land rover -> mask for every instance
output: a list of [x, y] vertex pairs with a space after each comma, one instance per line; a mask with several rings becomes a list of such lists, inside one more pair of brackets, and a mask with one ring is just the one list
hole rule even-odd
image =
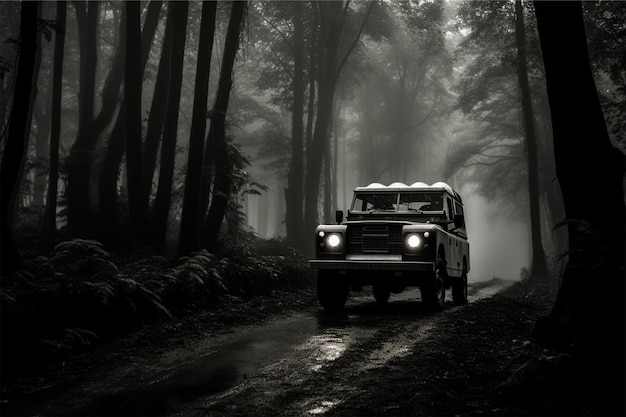
[[462, 197], [446, 183], [440, 182], [429, 185], [419, 182], [409, 185], [397, 182], [387, 186], [377, 183], [355, 188], [351, 206], [345, 219], [342, 211], [336, 211], [336, 224], [317, 226], [315, 233], [315, 257], [309, 261], [311, 269], [317, 269], [317, 291], [320, 304], [326, 310], [339, 310], [344, 307], [351, 289], [356, 289], [371, 285], [374, 298], [378, 303], [385, 304], [392, 293], [400, 293], [408, 287], [419, 287], [423, 304], [434, 311], [444, 308], [446, 289], [451, 289], [453, 302], [457, 304], [467, 303], [467, 275], [470, 269], [469, 245], [465, 225]]

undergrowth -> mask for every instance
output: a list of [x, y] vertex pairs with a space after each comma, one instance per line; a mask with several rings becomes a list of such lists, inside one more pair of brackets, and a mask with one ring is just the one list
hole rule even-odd
[[295, 289], [309, 287], [313, 281], [305, 256], [277, 242], [248, 242], [244, 245], [228, 247], [227, 251], [218, 255], [203, 250], [174, 261], [162, 256], [145, 254], [132, 257], [120, 257], [108, 253], [99, 241], [76, 239], [58, 244], [50, 253], [25, 259], [25, 268], [17, 272], [11, 281], [4, 281], [0, 288], [1, 330], [1, 366], [3, 378], [15, 376], [19, 372], [90, 349], [132, 329], [191, 312], [218, 306], [224, 296], [251, 297], [268, 293], [277, 289]]

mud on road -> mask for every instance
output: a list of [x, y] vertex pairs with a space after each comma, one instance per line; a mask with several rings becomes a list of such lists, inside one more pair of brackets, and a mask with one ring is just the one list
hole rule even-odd
[[153, 328], [54, 369], [40, 376], [31, 376], [5, 389], [2, 415], [262, 415], [346, 415], [519, 414], [522, 405], [495, 399], [494, 394], [512, 360], [525, 345], [522, 338], [532, 327], [543, 308], [496, 294], [510, 283], [497, 280], [470, 286], [468, 306], [453, 306], [450, 300], [442, 313], [429, 313], [422, 308], [418, 289], [393, 296], [387, 305], [377, 305], [368, 290], [352, 294], [345, 310], [340, 314], [323, 312], [317, 305], [314, 294], [307, 292], [250, 301], [233, 301], [218, 313], [195, 316], [165, 327]]

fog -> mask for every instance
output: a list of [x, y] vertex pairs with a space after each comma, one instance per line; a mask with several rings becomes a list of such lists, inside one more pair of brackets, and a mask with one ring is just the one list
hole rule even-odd
[[[472, 183], [457, 189], [464, 201], [468, 239], [470, 246], [470, 254], [471, 270], [468, 276], [470, 283], [498, 278], [509, 280], [516, 280], [520, 278], [521, 268], [529, 268], [530, 262], [529, 225], [521, 221], [511, 221], [508, 212], [500, 212], [498, 207], [473, 191]], [[266, 183], [270, 189], [261, 195], [249, 195], [245, 197], [245, 204], [249, 225], [255, 233], [264, 238], [280, 238], [284, 236], [284, 198], [280, 182], [277, 178], [266, 178]], [[336, 208], [346, 211], [349, 207], [352, 200], [352, 190], [357, 186], [368, 185], [355, 183], [351, 177], [345, 180], [350, 188], [340, 191], [340, 203]], [[410, 183], [422, 180], [419, 178], [403, 180]], [[355, 172], [354, 166], [350, 165], [346, 172]], [[253, 164], [251, 173], [257, 171]], [[263, 170], [258, 170], [259, 176]]]
[[[512, 2], [377, 2], [352, 2], [346, 12], [350, 15], [338, 38], [336, 78], [327, 130], [318, 162], [323, 159], [317, 203], [319, 222], [333, 222], [335, 210], [348, 210], [354, 188], [372, 183], [448, 182], [464, 199], [471, 258], [470, 280], [481, 281], [496, 277], [514, 281], [531, 262], [528, 167], [517, 69], [512, 57], [516, 55]], [[321, 86], [312, 43], [319, 28], [309, 2], [304, 9], [302, 114], [301, 161], [294, 160], [293, 100], [294, 54], [293, 12], [291, 2], [250, 2], [233, 68], [225, 135], [239, 165], [230, 167], [237, 176], [226, 218], [244, 219], [239, 225], [228, 223], [221, 231], [239, 227], [267, 239], [283, 239], [302, 249], [313, 241], [312, 232], [288, 237], [286, 192], [294, 166], [302, 169], [299, 180], [306, 189], [305, 177], [317, 144], [312, 141], [323, 107], [318, 108]], [[88, 150], [76, 150], [76, 156], [86, 152], [93, 158], [83, 176], [89, 176], [82, 203], [97, 215], [108, 214], [100, 191], [107, 156], [112, 147], [124, 83], [117, 85], [120, 95], [110, 94], [115, 85], [114, 68], [121, 68], [118, 51], [124, 2], [101, 2], [96, 45], [98, 64], [94, 72], [94, 119], [105, 120]], [[201, 3], [190, 2], [185, 41], [173, 51], [183, 49], [179, 106], [177, 123], [170, 203], [165, 246], [170, 250], [178, 242], [193, 119], [197, 54], [200, 45]], [[562, 237], [551, 230], [563, 217], [561, 199], [555, 172], [547, 101], [534, 25], [528, 23], [529, 71], [539, 148], [539, 198], [543, 247], [550, 264], [563, 249]], [[53, 42], [43, 42], [29, 152], [19, 209], [20, 224], [35, 228], [41, 226], [49, 142], [47, 136], [52, 88]], [[76, 5], [69, 4], [62, 90], [59, 198], [57, 226], [69, 224], [64, 204], [73, 205], [64, 193], [73, 180], [63, 171], [76, 145], [80, 125], [79, 114], [83, 64], [79, 42], [81, 28], [77, 23]], [[153, 120], [158, 75], [165, 66], [161, 61], [169, 10], [166, 3], [161, 11], [143, 76], [141, 114], [144, 149]], [[206, 140], [218, 89], [231, 4], [218, 4], [208, 91]], [[3, 72], [2, 119], [8, 120], [14, 50], [11, 42], [2, 44]], [[112, 192], [122, 208], [119, 219], [126, 215], [128, 162], [121, 155], [110, 176], [119, 178]], [[5, 39], [17, 39], [19, 3], [0, 1]], [[154, 205], [164, 163], [154, 150], [149, 204]], [[42, 16], [53, 22], [56, 2], [43, 2]], [[603, 88], [615, 91], [609, 79], [603, 77]], [[147, 17], [148, 3], [142, 4], [143, 19]], [[105, 235], [115, 228], [104, 226]], [[533, 22], [530, 9], [526, 21]], [[54, 38], [54, 27], [47, 35]]]

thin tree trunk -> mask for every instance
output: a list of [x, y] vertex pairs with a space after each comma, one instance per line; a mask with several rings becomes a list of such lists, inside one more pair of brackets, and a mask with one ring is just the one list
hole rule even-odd
[[49, 158], [49, 149], [48, 140], [50, 132], [50, 109], [48, 104], [45, 109], [41, 108], [40, 102], [49, 103], [49, 95], [44, 99], [35, 101], [34, 111], [33, 115], [35, 119], [37, 128], [35, 137], [36, 157], [38, 164], [35, 168], [35, 173], [33, 185], [33, 196], [32, 207], [36, 210], [37, 216], [41, 216], [45, 203], [44, 196], [46, 188], [47, 178], [47, 168], [41, 163]]
[[68, 227], [74, 235], [87, 235], [93, 215], [90, 199], [91, 191], [90, 182], [93, 154], [97, 139], [93, 131], [94, 104], [96, 76], [97, 54], [97, 39], [99, 15], [99, 2], [74, 1], [79, 31], [80, 71], [78, 131], [76, 140], [71, 149], [67, 163], [68, 186], [66, 191], [68, 207], [67, 211]]
[[233, 163], [230, 153], [230, 145], [226, 137], [226, 117], [232, 85], [232, 74], [235, 60], [239, 47], [239, 42], [247, 1], [233, 1], [232, 5], [231, 14], [224, 46], [224, 53], [215, 105], [213, 109], [208, 142], [215, 143], [215, 177], [210, 208], [203, 225], [203, 247], [212, 248], [216, 241], [226, 213], [232, 191], [232, 167]]
[[[143, 164], [145, 188], [149, 195], [152, 188], [152, 182], [156, 165], [156, 161], [164, 123], [171, 73], [172, 48], [173, 26], [173, 21], [168, 10], [168, 16], [158, 70], [148, 121], [146, 136], [144, 144]], [[174, 2], [168, 2], [169, 6]]]
[[[126, 26], [123, 22], [119, 24], [119, 33], [117, 46], [110, 70], [103, 85], [101, 96], [101, 106], [97, 115], [94, 115], [93, 126], [93, 134], [101, 136], [103, 132], [111, 123], [120, 102], [121, 90], [125, 74], [125, 62], [127, 42], [126, 43], [127, 31]], [[139, 48], [137, 51], [129, 51], [130, 53], [139, 52]]]
[[175, 162], [179, 109], [183, 70], [187, 20], [189, 5], [187, 1], [170, 1], [168, 7], [173, 22], [172, 39], [172, 47], [170, 80], [168, 92], [162, 143], [158, 186], [152, 213], [152, 223], [153, 243], [160, 247], [164, 247], [170, 209]]
[[[324, 192], [323, 215], [323, 221], [327, 224], [331, 222], [332, 191], [333, 186], [332, 175], [332, 163], [331, 146], [327, 146], [324, 155]], [[329, 132], [329, 141], [332, 141], [332, 136]]]
[[37, 42], [37, 22], [39, 2], [22, 2], [21, 15], [21, 43], [17, 74], [7, 138], [0, 168], [0, 221], [1, 243], [0, 247], [2, 258], [0, 265], [0, 277], [9, 278], [13, 273], [22, 266], [22, 259], [15, 243], [12, 230], [13, 226], [10, 219], [13, 208], [11, 204], [15, 202], [15, 196], [21, 175], [21, 169], [27, 149], [28, 133], [27, 116], [29, 112], [29, 101], [33, 87], [33, 80]]
[[[126, 108], [122, 102], [115, 125], [110, 133], [109, 145], [104, 160], [98, 183], [99, 201], [99, 217], [101, 224], [99, 236], [108, 247], [118, 241], [117, 232], [119, 221], [118, 195], [117, 188], [121, 163], [124, 153], [126, 141]], [[141, 50], [141, 79], [143, 75], [154, 36], [163, 2], [152, 0], [148, 6], [142, 33]], [[144, 191], [147, 197], [149, 190], [144, 183]]]
[[[332, 186], [332, 200], [331, 213], [334, 213], [338, 208], [339, 201], [338, 188], [338, 171], [339, 149], [339, 112], [337, 109], [334, 119], [333, 129], [334, 135], [333, 148], [332, 155], [333, 153], [332, 164], [331, 180]], [[330, 220], [334, 221], [334, 217]]]
[[303, 210], [304, 154], [304, 127], [303, 123], [304, 109], [304, 60], [303, 51], [304, 47], [303, 14], [303, 2], [293, 2], [294, 15], [293, 20], [294, 26], [293, 43], [294, 63], [293, 82], [292, 87], [293, 91], [292, 114], [292, 158], [288, 178], [288, 187], [285, 191], [286, 195], [286, 222], [287, 240], [295, 246], [302, 234]]
[[[307, 152], [307, 162], [305, 180], [305, 205], [304, 234], [312, 235], [318, 219], [318, 203], [321, 166], [325, 150], [328, 145], [328, 136], [333, 114], [333, 103], [337, 80], [347, 60], [359, 39], [375, 3], [371, 3], [359, 31], [348, 50], [339, 62], [338, 57], [338, 48], [342, 27], [348, 11], [349, 3], [317, 1], [320, 12], [320, 20], [322, 24], [320, 30], [320, 45], [318, 45], [319, 71], [319, 79], [317, 117], [313, 138]], [[313, 248], [309, 243], [307, 252], [311, 252]]]
[[67, 7], [67, 1], [58, 1], [57, 6], [56, 18], [58, 29], [55, 35], [55, 42], [53, 70], [51, 116], [50, 154], [48, 181], [48, 188], [46, 202], [46, 211], [44, 225], [45, 230], [43, 239], [45, 248], [52, 248], [56, 240], [56, 219], [59, 167], [59, 147], [60, 141], [61, 119], [62, 86], [63, 80], [63, 66], [65, 43], [65, 38]]
[[531, 242], [532, 251], [531, 278], [545, 278], [548, 271], [546, 257], [542, 242], [541, 231], [540, 204], [538, 149], [534, 118], [527, 67], [526, 36], [523, 7], [520, 0], [515, 1], [516, 21], [517, 67], [519, 84], [522, 97], [522, 108], [526, 138], [526, 144], [528, 168], [528, 179], [530, 214]]
[[[332, 116], [333, 100], [337, 77], [338, 60], [337, 53], [341, 28], [341, 9], [344, 2], [318, 2], [324, 30], [320, 30], [320, 37], [318, 47], [319, 71], [319, 79], [317, 115], [313, 137], [310, 146], [307, 150], [307, 170], [305, 178], [305, 211], [304, 232], [312, 233], [318, 221], [318, 204], [321, 168], [328, 140], [328, 133]], [[308, 251], [312, 249], [309, 244]]]
[[196, 73], [192, 121], [190, 135], [187, 168], [184, 193], [178, 251], [179, 257], [200, 249], [199, 234], [200, 224], [199, 213], [202, 167], [207, 116], [207, 98], [208, 94], [211, 59], [215, 29], [216, 17], [216, 2], [203, 2]]
[[143, 186], [142, 171], [142, 132], [141, 109], [142, 87], [141, 54], [141, 44], [140, 1], [128, 1], [124, 3], [125, 9], [125, 29], [127, 44], [125, 49], [126, 53], [124, 73], [125, 82], [124, 95], [124, 104], [126, 124], [126, 160], [128, 172], [128, 198], [132, 240], [130, 244], [131, 248], [138, 242], [145, 242], [147, 215], [147, 196]]

